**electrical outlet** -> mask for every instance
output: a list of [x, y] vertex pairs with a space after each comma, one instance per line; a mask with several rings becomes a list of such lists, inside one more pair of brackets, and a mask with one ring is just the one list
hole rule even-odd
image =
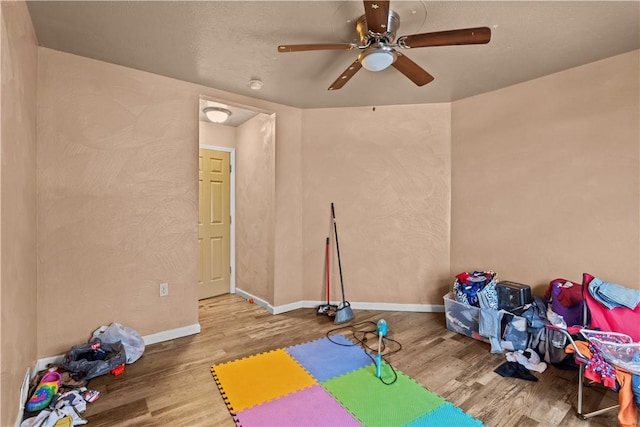
[[161, 297], [168, 296], [169, 292], [169, 287], [168, 283], [161, 283], [159, 287]]

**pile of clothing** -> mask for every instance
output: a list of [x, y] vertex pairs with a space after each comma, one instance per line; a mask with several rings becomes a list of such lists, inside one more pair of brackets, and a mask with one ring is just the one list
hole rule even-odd
[[472, 272], [464, 272], [457, 275], [453, 287], [453, 293], [456, 301], [472, 306], [496, 310], [498, 309], [498, 296], [496, 288], [497, 280], [497, 274], [492, 271], [476, 271]]
[[513, 351], [505, 354], [507, 361], [495, 369], [494, 371], [504, 377], [513, 377], [529, 381], [538, 381], [537, 377], [533, 375], [530, 371], [534, 371], [542, 374], [547, 368], [547, 364], [541, 360], [538, 354], [532, 349]]
[[87, 403], [93, 402], [98, 399], [100, 393], [96, 390], [87, 389], [87, 380], [75, 380], [71, 373], [67, 371], [60, 365], [50, 365], [48, 369], [40, 372], [32, 379], [30, 398], [27, 402], [25, 408], [27, 418], [21, 423], [21, 427], [67, 427], [83, 425], [88, 421], [81, 415], [86, 411]]
[[73, 346], [65, 356], [62, 364], [49, 366], [46, 370], [39, 372], [32, 381], [21, 427], [69, 427], [87, 424], [87, 420], [82, 415], [85, 411], [88, 403], [95, 401], [101, 394], [96, 390], [87, 389], [88, 381], [96, 377], [110, 373], [115, 376], [122, 374], [126, 364], [132, 364], [141, 357], [145, 349], [144, 339], [133, 329], [114, 322], [108, 326], [102, 326], [96, 330], [88, 343]]

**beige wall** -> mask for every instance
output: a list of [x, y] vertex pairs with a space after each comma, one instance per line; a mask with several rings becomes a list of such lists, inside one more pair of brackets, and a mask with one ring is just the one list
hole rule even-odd
[[[39, 286], [38, 305], [44, 319], [56, 318], [56, 322], [38, 322], [38, 357], [63, 353], [72, 345], [86, 341], [97, 326], [114, 321], [129, 325], [145, 336], [197, 323], [197, 202], [198, 98], [202, 95], [274, 112], [281, 118], [279, 142], [284, 149], [297, 143], [286, 139], [299, 136], [298, 110], [89, 59], [41, 48], [39, 52], [38, 167]], [[286, 263], [278, 267], [294, 277], [301, 275], [301, 265]], [[157, 296], [160, 282], [169, 282], [170, 292], [164, 299]], [[280, 227], [279, 221], [290, 221], [291, 217], [272, 219], [272, 229]], [[299, 194], [286, 194], [286, 198], [297, 199]], [[272, 258], [275, 250], [272, 244], [268, 251]]]
[[235, 127], [218, 124], [205, 121], [199, 121], [199, 143], [203, 145], [217, 146], [220, 147], [235, 148], [236, 146], [237, 131]]
[[500, 90], [452, 103], [452, 273], [476, 269], [495, 269], [500, 278], [533, 285], [540, 290], [557, 276], [580, 282], [583, 271], [631, 287], [640, 287], [639, 217], [640, 190], [639, 133], [639, 50]]
[[[450, 282], [449, 252], [450, 156], [450, 104], [432, 104], [376, 107], [323, 109], [303, 110], [303, 185], [304, 287], [306, 299], [319, 300], [325, 299], [325, 239], [332, 234], [330, 203], [334, 201], [346, 298], [349, 301], [415, 304], [441, 304]], [[340, 280], [335, 256], [332, 260], [332, 299], [340, 299]]]
[[274, 220], [275, 224], [274, 235], [274, 305], [282, 305], [303, 300], [303, 231], [302, 224], [303, 202], [302, 163], [302, 110], [297, 109], [285, 118], [279, 111], [276, 115], [276, 124], [274, 130], [276, 136], [275, 159], [275, 195]]
[[25, 373], [35, 359], [37, 348], [36, 277], [36, 90], [37, 44], [26, 5], [22, 2], [0, 2], [0, 54], [1, 58], [0, 113], [0, 157], [2, 161], [0, 168], [0, 313], [1, 317], [0, 338], [0, 426], [13, 425], [18, 414], [20, 389]]
[[275, 143], [273, 131], [273, 118], [266, 114], [259, 114], [239, 127], [237, 133], [236, 174], [236, 253], [236, 287], [255, 296], [272, 303], [274, 295], [274, 227]]
[[[41, 50], [39, 60], [38, 165], [39, 309], [42, 316], [56, 321], [39, 323], [39, 353], [43, 355], [60, 353], [90, 337], [91, 328], [117, 321], [146, 334], [197, 323], [197, 293], [194, 285], [197, 275], [197, 162], [197, 114], [188, 106], [194, 97], [181, 89], [181, 84], [163, 78], [47, 50]], [[160, 282], [169, 282], [170, 297], [160, 299], [158, 289]]]

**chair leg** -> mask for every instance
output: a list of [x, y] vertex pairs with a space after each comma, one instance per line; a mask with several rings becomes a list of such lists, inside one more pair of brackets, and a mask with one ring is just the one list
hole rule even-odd
[[580, 417], [582, 417], [582, 409], [583, 397], [584, 377], [583, 379], [584, 371], [584, 364], [581, 363], [579, 366], [579, 380], [578, 395], [578, 399], [577, 412]]
[[621, 405], [616, 405], [596, 410], [585, 414], [582, 412], [583, 398], [584, 376], [584, 364], [580, 364], [579, 369], [579, 383], [578, 394], [577, 415], [583, 420], [614, 410], [617, 410]]

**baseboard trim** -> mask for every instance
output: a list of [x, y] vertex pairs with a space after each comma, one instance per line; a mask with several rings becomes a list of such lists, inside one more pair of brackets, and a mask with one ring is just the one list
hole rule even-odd
[[145, 345], [149, 345], [157, 343], [171, 340], [183, 337], [200, 333], [201, 327], [199, 323], [194, 324], [161, 332], [149, 335], [143, 336], [143, 338]]
[[[352, 309], [384, 311], [415, 312], [435, 312], [437, 313], [445, 311], [444, 305], [422, 304], [381, 303], [361, 302], [349, 302]], [[301, 304], [295, 303], [277, 307], [276, 309], [280, 312], [284, 312], [299, 308], [315, 308], [322, 304], [326, 304], [326, 301], [302, 301]], [[331, 303], [337, 305], [341, 302], [336, 301]]]
[[272, 307], [272, 314], [276, 315], [302, 308], [315, 308], [318, 304], [313, 305], [313, 301], [300, 301], [296, 302], [283, 305]]
[[[426, 312], [441, 313], [445, 312], [445, 308], [443, 304], [412, 304], [390, 303], [350, 302], [351, 307], [355, 309], [385, 311], [416, 312]], [[326, 304], [326, 301], [303, 300], [287, 304], [276, 306], [271, 305], [266, 301], [260, 298], [254, 296], [250, 293], [236, 288], [236, 293], [246, 299], [255, 301], [254, 303], [267, 309], [272, 314], [276, 315], [302, 308], [317, 308], [319, 305]], [[335, 301], [331, 304], [339, 304], [339, 301]]]
[[40, 359], [36, 361], [35, 367], [32, 373], [32, 378], [36, 376], [37, 373], [46, 369], [50, 364], [57, 365], [62, 364], [64, 360], [65, 354], [59, 354], [61, 355], [52, 356]]
[[236, 288], [235, 291], [236, 294], [249, 301], [253, 300], [253, 303], [266, 309], [272, 314], [276, 314], [273, 307], [265, 300], [259, 297], [253, 295], [241, 289]]
[[350, 302], [352, 309], [362, 309], [384, 311], [416, 312], [428, 312], [441, 313], [445, 312], [445, 308], [443, 304], [410, 304], [388, 303], [378, 303], [356, 302]]
[[20, 393], [19, 408], [18, 413], [14, 427], [20, 427], [23, 421], [24, 409], [27, 401], [29, 389], [31, 378], [31, 372], [30, 368], [27, 368], [23, 382], [21, 386]]

